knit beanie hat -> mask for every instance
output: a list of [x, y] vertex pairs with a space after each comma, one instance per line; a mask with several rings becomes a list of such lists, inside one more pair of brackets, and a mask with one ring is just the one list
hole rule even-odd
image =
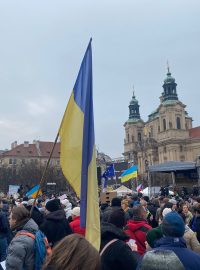
[[161, 229], [164, 236], [178, 237], [182, 237], [184, 234], [185, 229], [185, 225], [182, 219], [177, 213], [173, 211], [174, 212], [169, 213], [165, 216], [161, 225]]
[[109, 217], [108, 222], [115, 225], [115, 226], [119, 228], [123, 228], [124, 227], [126, 222], [125, 217], [125, 213], [122, 209], [118, 209], [113, 211], [112, 212]]
[[59, 199], [52, 199], [54, 200], [49, 200], [46, 204], [46, 208], [49, 212], [53, 212], [61, 209], [61, 204]]
[[162, 269], [163, 270], [184, 270], [185, 268], [182, 263], [178, 257], [173, 251], [169, 250], [152, 250], [147, 252], [146, 252], [141, 262], [140, 268], [138, 269], [143, 270], [158, 270]]
[[79, 215], [80, 217], [80, 207], [74, 207], [72, 210], [71, 214], [78, 217]]
[[164, 208], [163, 212], [162, 213], [163, 219], [168, 213], [172, 212], [172, 209], [170, 208]]

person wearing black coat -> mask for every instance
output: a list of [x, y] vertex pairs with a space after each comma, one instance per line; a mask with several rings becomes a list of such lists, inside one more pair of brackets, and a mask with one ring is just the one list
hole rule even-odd
[[[137, 252], [132, 251], [128, 244], [125, 242], [130, 238], [123, 232], [122, 228], [125, 223], [125, 216], [123, 210], [115, 210], [111, 215], [109, 222], [101, 222], [101, 245], [100, 249], [101, 261], [101, 270], [119, 270], [124, 269], [129, 270], [133, 270], [137, 268], [138, 261], [138, 257]], [[112, 241], [114, 242], [109, 242]]]
[[48, 212], [43, 223], [40, 227], [40, 230], [45, 234], [47, 238], [49, 243], [53, 246], [59, 241], [65, 237], [66, 236], [72, 233], [69, 223], [67, 219], [64, 211], [61, 207], [60, 201], [59, 199], [55, 199], [47, 202], [46, 207], [47, 212]]

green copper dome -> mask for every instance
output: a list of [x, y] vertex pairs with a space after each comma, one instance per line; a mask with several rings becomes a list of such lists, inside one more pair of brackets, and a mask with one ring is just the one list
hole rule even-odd
[[172, 77], [170, 72], [168, 72], [167, 75], [167, 77], [164, 81], [165, 84], [168, 84], [175, 83], [175, 78]]

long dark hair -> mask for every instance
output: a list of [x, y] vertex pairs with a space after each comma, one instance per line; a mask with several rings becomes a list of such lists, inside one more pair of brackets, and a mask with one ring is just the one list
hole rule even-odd
[[100, 270], [100, 257], [98, 252], [82, 235], [76, 234], [71, 235], [67, 236], [55, 246], [51, 256], [47, 258], [46, 262], [43, 267], [43, 270], [66, 270], [64, 269], [71, 270], [75, 270], [79, 269], [86, 270]]

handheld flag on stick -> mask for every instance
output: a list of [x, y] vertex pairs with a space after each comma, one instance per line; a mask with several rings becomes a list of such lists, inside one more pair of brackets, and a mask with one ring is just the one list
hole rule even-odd
[[39, 185], [37, 185], [35, 186], [25, 194], [27, 195], [25, 196], [29, 197], [36, 198], [36, 193], [38, 195], [42, 195], [42, 192]]
[[139, 185], [138, 185], [136, 189], [138, 193], [142, 191], [143, 189], [142, 184], [141, 184]]
[[108, 178], [116, 176], [115, 175], [114, 164], [112, 164], [108, 167], [107, 168], [105, 172], [104, 172], [102, 176], [105, 180], [104, 183], [104, 189], [106, 189], [108, 182]]
[[125, 171], [123, 173], [121, 176], [121, 181], [122, 183], [127, 181], [133, 178], [136, 178], [137, 176], [137, 171], [138, 167], [137, 165], [133, 165], [133, 166], [129, 168]]
[[98, 192], [96, 162], [96, 155], [94, 131], [93, 106], [92, 81], [92, 56], [91, 39], [82, 62], [75, 85], [68, 103], [59, 131], [61, 146], [60, 162], [63, 173], [81, 200], [81, 213], [80, 217], [81, 223], [81, 227], [86, 229], [86, 239], [95, 247], [99, 250], [100, 244], [100, 224], [99, 215]]

